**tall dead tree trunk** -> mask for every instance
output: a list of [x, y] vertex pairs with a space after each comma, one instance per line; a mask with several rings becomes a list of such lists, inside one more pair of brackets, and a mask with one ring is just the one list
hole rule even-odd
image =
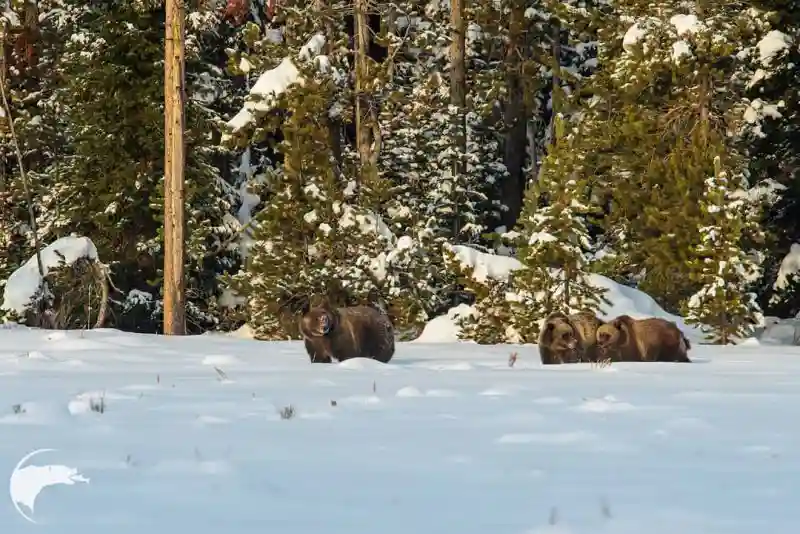
[[[450, 96], [451, 104], [456, 110], [453, 120], [453, 128], [458, 156], [453, 164], [453, 177], [454, 181], [465, 174], [466, 170], [464, 159], [467, 151], [467, 131], [466, 114], [467, 100], [466, 73], [466, 43], [465, 0], [451, 0], [451, 23], [452, 29], [450, 53]], [[454, 236], [458, 236], [460, 232], [460, 219], [458, 211], [458, 202], [456, 202], [456, 211], [454, 218]]]
[[554, 17], [551, 19], [552, 27], [552, 36], [551, 45], [553, 66], [551, 98], [551, 108], [552, 112], [548, 131], [550, 142], [555, 142], [555, 120], [556, 116], [561, 110], [562, 101], [561, 74], [561, 68], [560, 64], [561, 56], [561, 30], [560, 21]]
[[185, 280], [184, 273], [185, 239], [184, 189], [185, 145], [184, 135], [185, 123], [185, 106], [184, 7], [183, 0], [166, 0], [165, 71], [165, 160], [164, 197], [164, 335], [184, 335], [186, 331], [185, 310]]
[[369, 44], [369, 28], [367, 11], [368, 5], [367, 0], [355, 0], [354, 26], [356, 47], [355, 56], [356, 77], [355, 81], [356, 97], [356, 134], [357, 148], [362, 169], [367, 167], [371, 159], [371, 151], [372, 139], [369, 123], [369, 105], [366, 88], [369, 72], [368, 52]]
[[506, 83], [508, 98], [504, 119], [506, 129], [504, 162], [509, 174], [502, 184], [502, 201], [509, 208], [502, 216], [501, 223], [508, 228], [513, 227], [521, 211], [525, 184], [523, 167], [525, 163], [527, 138], [527, 115], [522, 74], [525, 39], [524, 29], [525, 19], [525, 4], [523, 0], [515, 0], [511, 6], [508, 25], [508, 42], [505, 55]]
[[[334, 170], [337, 179], [342, 179], [343, 151], [342, 147], [343, 143], [342, 135], [343, 123], [339, 116], [333, 116], [327, 114], [322, 120], [326, 121], [329, 133], [329, 138], [334, 159], [336, 163]], [[319, 13], [324, 14], [324, 26], [325, 43], [323, 53], [330, 57], [334, 54], [335, 38], [331, 10], [328, 0], [314, 0], [313, 7]]]

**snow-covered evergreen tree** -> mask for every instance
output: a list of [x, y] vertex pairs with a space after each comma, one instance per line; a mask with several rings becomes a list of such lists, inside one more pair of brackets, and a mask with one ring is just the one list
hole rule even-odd
[[[537, 185], [528, 191], [519, 227], [521, 244], [518, 249], [518, 259], [528, 268], [514, 272], [511, 285], [525, 300], [524, 310], [520, 312], [520, 324], [517, 329], [528, 339], [535, 339], [538, 334], [538, 322], [554, 310], [570, 313], [586, 310], [597, 312], [604, 300], [604, 290], [593, 285], [589, 279], [589, 254], [592, 248], [585, 218], [595, 210], [589, 204], [588, 185], [579, 172], [579, 153], [574, 148], [576, 132], [567, 130], [563, 117], [557, 116], [555, 123], [555, 136], [540, 173]], [[546, 203], [542, 206], [539, 201], [543, 196]]]
[[760, 324], [763, 319], [755, 294], [750, 291], [750, 286], [761, 274], [756, 252], [744, 247], [761, 237], [757, 211], [753, 210], [744, 188], [745, 182], [741, 176], [730, 176], [722, 167], [720, 156], [715, 156], [715, 173], [706, 180], [706, 189], [700, 201], [700, 208], [703, 215], [703, 224], [699, 229], [703, 239], [695, 248], [696, 259], [692, 263], [697, 279], [702, 285], [701, 289], [690, 298], [686, 306], [687, 322], [701, 325], [715, 343], [728, 344], [739, 338], [747, 337], [753, 326]]
[[468, 313], [462, 314], [456, 319], [460, 338], [483, 344], [492, 344], [525, 341], [518, 334], [515, 328], [517, 321], [512, 303], [518, 303], [519, 299], [511, 291], [509, 280], [512, 271], [520, 266], [516, 259], [483, 252], [469, 246], [445, 246], [444, 255], [447, 268], [456, 275], [459, 285], [474, 296], [475, 301]]
[[766, 202], [765, 223], [768, 244], [763, 267], [763, 275], [758, 287], [761, 304], [767, 314], [783, 317], [795, 316], [800, 308], [800, 292], [796, 283], [775, 285], [783, 258], [800, 238], [800, 190], [797, 186], [800, 181], [800, 132], [797, 127], [800, 109], [800, 70], [796, 69], [800, 61], [800, 5], [790, 2], [763, 1], [751, 2], [754, 6], [768, 11], [768, 29], [746, 56], [752, 66], [752, 73], [746, 84], [749, 105], [745, 113], [745, 124], [743, 128], [743, 143], [747, 152], [751, 183], [760, 189]]
[[[336, 121], [352, 121], [349, 79], [350, 62], [346, 48], [347, 36], [337, 15], [344, 7], [327, 3], [326, 10], [305, 11], [294, 5], [283, 4], [283, 42], [269, 42], [252, 30], [254, 55], [241, 57], [264, 72], [254, 86], [267, 98], [243, 113], [253, 139], [280, 129], [284, 140], [277, 147], [283, 158], [282, 168], [270, 176], [265, 209], [258, 213], [246, 269], [230, 279], [232, 289], [247, 298], [251, 324], [261, 338], [291, 338], [299, 335], [287, 304], [296, 296], [327, 295], [333, 303], [343, 305], [376, 300], [383, 301], [399, 329], [425, 321], [430, 310], [431, 289], [421, 281], [431, 277], [425, 253], [409, 232], [395, 236], [376, 210], [388, 188], [384, 176], [361, 180], [353, 149], [337, 142]], [[269, 59], [287, 58], [277, 65]]]
[[[69, 0], [51, 0], [60, 10], [42, 22], [42, 32], [52, 36], [62, 36], [63, 48], [47, 81], [47, 99], [43, 107], [44, 122], [56, 124], [66, 142], [45, 172], [52, 184], [50, 195], [42, 200], [47, 210], [50, 230], [57, 235], [75, 232], [90, 237], [97, 246], [100, 256], [109, 262], [116, 287], [124, 294], [114, 296], [116, 326], [153, 332], [159, 330], [163, 184], [163, 5], [159, 2], [113, 2], [101, 5]], [[221, 78], [219, 69], [202, 56], [201, 44], [208, 39], [218, 21], [213, 13], [190, 10], [187, 14], [187, 126], [187, 200], [188, 308], [190, 329], [198, 331], [215, 326], [216, 320], [208, 305], [218, 291], [215, 273], [230, 265], [231, 254], [220, 249], [233, 233], [225, 221], [232, 207], [233, 193], [221, 177], [216, 135], [220, 119], [211, 106], [223, 96], [225, 88], [213, 87]], [[134, 301], [124, 300], [134, 294]]]
[[687, 261], [696, 240], [694, 231], [699, 217], [698, 201], [704, 190], [704, 178], [713, 172], [712, 156], [703, 157], [704, 149], [696, 150], [697, 157], [682, 158], [686, 139], [691, 138], [698, 128], [705, 128], [709, 135], [694, 138], [710, 147], [718, 139], [725, 139], [725, 152], [735, 157], [741, 150], [738, 134], [745, 105], [743, 93], [749, 67], [742, 53], [754, 45], [764, 29], [765, 14], [736, 5], [701, 1], [665, 5], [655, 12], [642, 0], [626, 0], [612, 3], [613, 12], [600, 32], [599, 71], [588, 88], [593, 96], [581, 120], [585, 133], [580, 150], [594, 163], [585, 167], [595, 178], [601, 203], [608, 205], [604, 222], [608, 247], [616, 254], [617, 263], [628, 271], [603, 273], [617, 279], [639, 280], [639, 288], [651, 294], [666, 309], [677, 313], [682, 302], [698, 289], [691, 279]]
[[[393, 183], [392, 205], [393, 219], [410, 215], [437, 237], [453, 243], [477, 242], [486, 230], [486, 210], [491, 189], [484, 165], [489, 160], [474, 152], [479, 149], [499, 152], [498, 147], [478, 146], [468, 138], [467, 154], [461, 154], [457, 146], [458, 131], [454, 130], [456, 109], [450, 105], [449, 59], [450, 33], [450, 2], [446, 0], [432, 0], [420, 8], [414, 1], [395, 4], [396, 34], [390, 41], [397, 47], [391, 73], [382, 100], [382, 125], [384, 132], [384, 146], [381, 158], [382, 173]], [[453, 173], [456, 162], [468, 159], [466, 173]]]
[[0, 296], [7, 277], [34, 253], [34, 236], [30, 219], [28, 198], [21, 176], [16, 149], [10, 126], [12, 119], [17, 141], [22, 152], [32, 200], [33, 213], [36, 218], [39, 240], [45, 242], [51, 235], [48, 210], [44, 203], [51, 193], [52, 184], [46, 172], [64, 141], [56, 121], [48, 120], [41, 108], [49, 93], [47, 83], [52, 77], [54, 60], [59, 56], [60, 43], [66, 37], [31, 30], [43, 19], [52, 17], [58, 6], [51, 1], [31, 2], [12, 0], [0, 15], [0, 22], [3, 26], [6, 57], [3, 66], [2, 80], [10, 106], [9, 114], [3, 111], [0, 117]]
[[[504, 140], [505, 128], [500, 115], [503, 104], [508, 98], [507, 73], [505, 68], [506, 52], [513, 47], [513, 43], [507, 43], [507, 27], [509, 23], [509, 1], [480, 0], [466, 5], [467, 28], [466, 45], [468, 114], [466, 118], [467, 130], [466, 154], [462, 157], [466, 159], [466, 176], [469, 180], [467, 187], [473, 187], [477, 183], [484, 196], [474, 207], [480, 226], [475, 227], [473, 242], [477, 242], [481, 234], [494, 231], [496, 225], [502, 220], [507, 209], [503, 193], [509, 173], [505, 163]], [[515, 56], [521, 52], [524, 58], [527, 47], [511, 52]]]

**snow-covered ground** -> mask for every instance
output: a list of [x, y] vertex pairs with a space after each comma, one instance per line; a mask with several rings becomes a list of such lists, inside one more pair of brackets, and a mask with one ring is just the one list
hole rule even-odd
[[[91, 482], [46, 487], [35, 504], [35, 526], [20, 517], [7, 494], [0, 515], [3, 532], [157, 533], [406, 534], [642, 533], [655, 534], [795, 534], [800, 526], [800, 426], [800, 348], [745, 345], [732, 348], [701, 346], [691, 351], [696, 364], [619, 364], [606, 368], [578, 365], [541, 367], [535, 346], [402, 343], [389, 366], [360, 359], [337, 365], [310, 365], [299, 342], [267, 343], [216, 335], [180, 338], [125, 334], [110, 330], [63, 332], [1, 327], [0, 340], [0, 459], [8, 477], [25, 454], [42, 447], [58, 450], [39, 454], [28, 464], [61, 464], [77, 468]], [[291, 404], [296, 412], [286, 420], [278, 412]], [[509, 352], [520, 353], [515, 366], [508, 366]], [[92, 411], [103, 397], [104, 412]]]

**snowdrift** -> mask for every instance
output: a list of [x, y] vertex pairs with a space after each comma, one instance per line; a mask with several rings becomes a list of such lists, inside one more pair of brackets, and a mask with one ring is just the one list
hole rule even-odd
[[[797, 382], [800, 371], [800, 347], [700, 346], [693, 365], [620, 363], [604, 368], [586, 365], [543, 366], [533, 351], [525, 351], [510, 369], [506, 346], [403, 344], [391, 364], [369, 364], [363, 360], [328, 365], [310, 364], [301, 342], [255, 342], [221, 336], [165, 336], [125, 333], [109, 329], [63, 332], [13, 326], [0, 329], [0, 458], [7, 484], [0, 519], [4, 533], [129, 534], [187, 532], [194, 534], [310, 534], [447, 534], [795, 534], [800, 521], [797, 505], [800, 428], [790, 422], [800, 417]], [[31, 508], [25, 506], [28, 485], [9, 484], [8, 477], [47, 469], [48, 464], [71, 468], [91, 482], [45, 487]], [[14, 504], [39, 523], [31, 526]]]
[[[704, 341], [705, 336], [699, 328], [687, 324], [682, 317], [671, 314], [662, 309], [652, 297], [637, 289], [619, 284], [604, 276], [593, 274], [590, 278], [591, 283], [598, 287], [607, 289], [605, 296], [612, 305], [602, 305], [597, 315], [603, 319], [609, 319], [625, 314], [637, 319], [657, 317], [675, 322], [691, 342], [698, 344]], [[507, 280], [512, 271], [525, 267], [515, 258], [481, 252], [468, 246], [454, 246], [450, 248], [464, 267], [474, 267], [474, 278], [480, 282], [488, 279]], [[459, 341], [458, 336], [459, 328], [456, 323], [457, 318], [465, 316], [473, 311], [472, 307], [462, 304], [450, 310], [446, 315], [435, 318], [428, 323], [418, 338], [413, 342], [426, 343], [449, 343]]]

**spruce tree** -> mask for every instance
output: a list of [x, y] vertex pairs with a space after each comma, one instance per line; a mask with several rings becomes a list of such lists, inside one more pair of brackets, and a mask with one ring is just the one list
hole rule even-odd
[[[48, 87], [61, 46], [66, 37], [63, 33], [37, 30], [39, 20], [51, 16], [60, 5], [51, 1], [31, 2], [12, 0], [0, 17], [0, 21], [3, 25], [6, 57], [2, 64], [4, 71], [1, 76], [10, 108], [8, 113], [3, 110], [0, 122], [0, 298], [7, 277], [30, 258], [35, 252], [28, 198], [21, 177], [15, 142], [20, 144], [32, 200], [32, 209], [37, 224], [40, 243], [52, 241], [52, 212], [43, 201], [52, 195], [53, 185], [46, 171], [65, 142], [57, 121], [52, 120], [42, 111], [53, 92]], [[17, 139], [12, 139], [10, 124], [12, 120]]]
[[760, 303], [768, 314], [782, 317], [795, 316], [800, 310], [800, 287], [795, 283], [782, 287], [775, 286], [781, 262], [794, 243], [800, 242], [800, 159], [800, 132], [798, 128], [798, 113], [800, 109], [800, 70], [796, 68], [800, 61], [800, 7], [796, 3], [768, 0], [749, 2], [759, 9], [768, 10], [768, 29], [747, 56], [751, 64], [752, 73], [747, 79], [747, 96], [750, 100], [744, 137], [752, 183], [760, 187], [767, 205], [764, 213], [768, 244], [765, 248], [764, 274], [759, 284]]
[[686, 306], [687, 322], [701, 325], [714, 343], [729, 344], [748, 335], [753, 326], [760, 324], [763, 319], [756, 297], [749, 287], [760, 274], [759, 264], [754, 259], [754, 251], [746, 249], [747, 244], [759, 239], [761, 235], [757, 215], [748, 204], [742, 177], [731, 176], [723, 169], [720, 156], [714, 158], [715, 173], [706, 180], [706, 189], [700, 201], [703, 223], [699, 230], [703, 240], [694, 248], [696, 258], [692, 263], [698, 282], [702, 283], [701, 289], [690, 298]]
[[284, 4], [282, 8], [284, 26], [283, 41], [275, 44], [250, 28], [252, 40], [250, 48], [258, 53], [244, 58], [264, 72], [262, 85], [267, 85], [277, 58], [288, 58], [298, 70], [299, 78], [267, 96], [269, 104], [252, 115], [251, 134], [243, 143], [268, 137], [273, 131], [281, 130], [283, 139], [276, 147], [283, 159], [281, 167], [267, 180], [265, 208], [257, 214], [252, 236], [253, 242], [244, 271], [230, 278], [231, 289], [248, 298], [249, 322], [261, 339], [286, 339], [298, 337], [293, 303], [299, 298], [325, 295], [335, 306], [382, 301], [399, 329], [426, 321], [429, 290], [418, 279], [428, 277], [425, 254], [409, 235], [396, 236], [377, 211], [389, 188], [385, 177], [363, 174], [351, 145], [339, 144], [333, 115], [342, 122], [353, 121], [349, 75], [350, 66], [345, 29], [339, 16], [344, 6], [330, 3], [308, 11]]
[[[554, 310], [570, 313], [586, 310], [596, 312], [602, 303], [608, 303], [604, 296], [605, 290], [590, 284], [588, 264], [591, 244], [585, 218], [594, 211], [588, 201], [588, 189], [585, 179], [580, 178], [578, 154], [574, 147], [576, 132], [569, 132], [562, 117], [556, 116], [555, 137], [539, 175], [539, 183], [527, 193], [519, 232], [522, 243], [518, 249], [518, 258], [527, 268], [514, 272], [511, 286], [525, 298], [524, 310], [520, 314], [520, 331], [524, 331], [526, 339], [534, 339], [538, 334], [538, 322]], [[543, 196], [547, 205], [540, 206], [538, 200]]]
[[[65, 143], [44, 173], [53, 184], [43, 203], [49, 215], [49, 227], [55, 236], [74, 232], [91, 238], [97, 246], [100, 258], [111, 265], [113, 282], [123, 295], [114, 295], [115, 327], [154, 332], [160, 328], [160, 268], [162, 264], [163, 142], [163, 60], [164, 14], [161, 2], [112, 2], [101, 4], [60, 0], [58, 15], [44, 19], [41, 30], [49, 35], [69, 36], [52, 68], [57, 75], [49, 77], [46, 88], [50, 96], [43, 107], [46, 122], [56, 124]], [[232, 257], [224, 245], [233, 233], [225, 221], [232, 207], [233, 198], [219, 171], [215, 134], [220, 119], [210, 106], [222, 96], [209, 74], [216, 71], [202, 55], [201, 45], [214, 27], [205, 12], [187, 12], [187, 93], [186, 112], [187, 166], [186, 170], [188, 281], [188, 307], [190, 330], [197, 332], [216, 326], [216, 318], [208, 304], [219, 291], [214, 273], [231, 266]]]
[[[444, 267], [444, 247], [447, 243], [473, 239], [471, 234], [454, 235], [455, 226], [469, 230], [469, 221], [475, 221], [473, 207], [484, 198], [479, 190], [443, 193], [453, 188], [452, 169], [455, 155], [451, 133], [452, 118], [449, 113], [449, 88], [444, 58], [449, 42], [447, 30], [447, 13], [431, 3], [424, 12], [418, 12], [415, 3], [396, 4], [394, 33], [390, 33], [388, 24], [384, 26], [385, 39], [394, 58], [388, 66], [381, 102], [382, 149], [379, 164], [380, 175], [391, 184], [390, 194], [381, 209], [382, 214], [395, 234], [408, 237], [416, 250], [415, 282], [408, 287], [415, 293], [419, 287], [425, 288], [424, 307], [431, 316], [444, 312], [450, 306], [456, 276]], [[463, 200], [459, 210], [454, 209], [453, 201]]]
[[483, 252], [468, 246], [461, 245], [457, 247], [447, 246], [444, 250], [445, 263], [449, 271], [453, 272], [459, 285], [471, 294], [475, 300], [471, 312], [458, 318], [459, 338], [476, 342], [480, 344], [493, 344], [525, 341], [518, 334], [515, 328], [516, 323], [515, 310], [511, 304], [517, 300], [509, 284], [509, 276], [502, 275], [489, 265], [494, 262], [507, 261], [514, 266], [508, 270], [519, 267], [515, 260]]
[[742, 53], [757, 42], [764, 28], [764, 15], [754, 10], [743, 10], [729, 4], [700, 1], [671, 5], [652, 13], [641, 0], [627, 0], [612, 4], [613, 14], [600, 32], [600, 70], [586, 90], [593, 96], [585, 109], [581, 152], [594, 161], [585, 167], [595, 178], [596, 194], [607, 209], [604, 221], [606, 245], [614, 252], [617, 265], [626, 271], [604, 272], [615, 279], [638, 283], [638, 287], [653, 296], [667, 311], [678, 312], [682, 302], [698, 289], [687, 264], [696, 241], [694, 232], [701, 216], [697, 205], [704, 190], [704, 180], [713, 170], [711, 157], [681, 158], [684, 142], [702, 125], [709, 130], [709, 138], [725, 139], [725, 152], [733, 156], [741, 154], [740, 136], [745, 75], [749, 68]]

